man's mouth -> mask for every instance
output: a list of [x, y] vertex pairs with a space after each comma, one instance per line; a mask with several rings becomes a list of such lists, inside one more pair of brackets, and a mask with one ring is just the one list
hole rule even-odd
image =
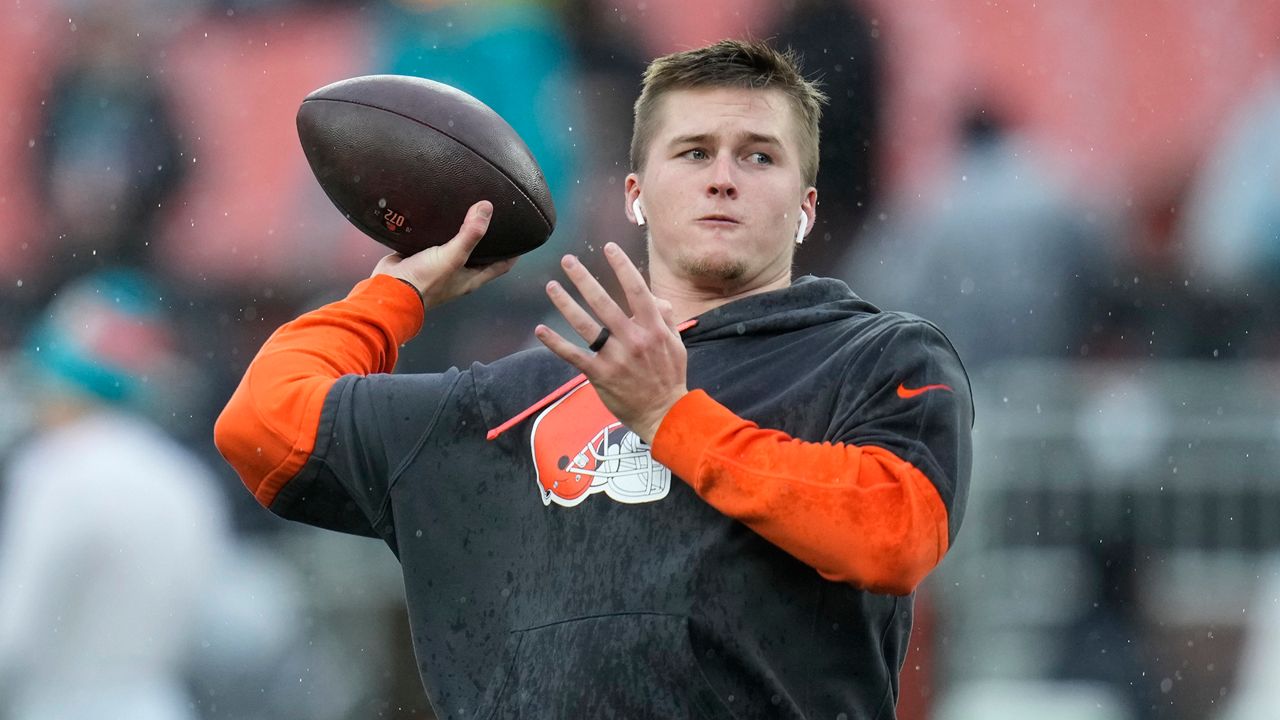
[[722, 214], [711, 214], [698, 218], [697, 222], [701, 223], [718, 224], [740, 224], [739, 220], [731, 216]]

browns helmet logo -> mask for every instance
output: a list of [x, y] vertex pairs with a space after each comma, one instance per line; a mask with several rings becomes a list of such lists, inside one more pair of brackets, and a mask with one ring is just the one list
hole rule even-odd
[[531, 442], [537, 482], [544, 506], [554, 502], [565, 507], [576, 506], [592, 494], [602, 492], [615, 501], [631, 504], [658, 501], [667, 495], [671, 481], [671, 470], [653, 460], [649, 446], [616, 419], [601, 402], [593, 386], [588, 383], [578, 387], [539, 414], [533, 424]]

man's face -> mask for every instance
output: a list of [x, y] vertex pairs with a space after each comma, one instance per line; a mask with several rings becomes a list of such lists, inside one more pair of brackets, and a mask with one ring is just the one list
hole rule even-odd
[[705, 88], [671, 91], [662, 98], [658, 113], [657, 129], [648, 148], [643, 174], [627, 178], [627, 206], [638, 196], [649, 227], [649, 257], [651, 274], [707, 288], [732, 291], [790, 276], [791, 259], [801, 212], [806, 213], [811, 228], [817, 192], [803, 181], [796, 114], [788, 97], [781, 90], [752, 90], [733, 88]]

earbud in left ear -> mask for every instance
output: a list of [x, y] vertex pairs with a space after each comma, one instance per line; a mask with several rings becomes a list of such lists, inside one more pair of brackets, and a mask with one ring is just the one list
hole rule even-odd
[[795, 240], [796, 245], [802, 244], [807, 228], [808, 218], [802, 209], [800, 215], [800, 220]]

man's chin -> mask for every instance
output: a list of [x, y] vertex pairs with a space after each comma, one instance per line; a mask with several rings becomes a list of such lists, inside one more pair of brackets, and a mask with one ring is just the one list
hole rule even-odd
[[733, 286], [745, 276], [747, 268], [743, 262], [734, 259], [720, 258], [686, 258], [682, 259], [681, 268], [689, 278], [696, 281], [723, 287]]

